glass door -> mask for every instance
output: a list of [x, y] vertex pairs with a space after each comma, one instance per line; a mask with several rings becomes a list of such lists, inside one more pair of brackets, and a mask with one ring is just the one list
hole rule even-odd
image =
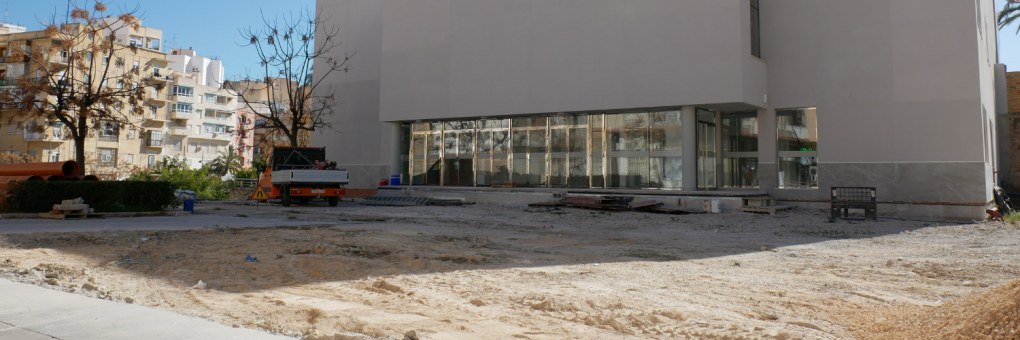
[[698, 109], [697, 117], [698, 121], [698, 184], [699, 190], [709, 190], [717, 188], [716, 181], [716, 121], [715, 123], [716, 112], [702, 109]]

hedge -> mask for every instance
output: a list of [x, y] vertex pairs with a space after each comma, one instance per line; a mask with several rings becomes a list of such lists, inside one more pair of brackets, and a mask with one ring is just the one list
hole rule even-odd
[[170, 182], [112, 181], [88, 182], [83, 181], [73, 182], [26, 181], [6, 184], [0, 195], [2, 199], [1, 205], [5, 210], [19, 212], [46, 212], [52, 210], [53, 205], [69, 199], [83, 198], [85, 203], [98, 212], [128, 212], [161, 211], [169, 207], [178, 207], [174, 194], [175, 186]]

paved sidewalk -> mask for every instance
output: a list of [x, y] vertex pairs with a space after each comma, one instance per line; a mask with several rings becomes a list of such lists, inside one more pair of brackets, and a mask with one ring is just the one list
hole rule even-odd
[[115, 218], [82, 220], [18, 219], [6, 219], [0, 220], [0, 234], [43, 232], [105, 231], [118, 230], [187, 230], [213, 226], [230, 227], [268, 227], [337, 224], [345, 224], [341, 222], [292, 221], [280, 219], [250, 218], [200, 214], [196, 215], [149, 217]]
[[186, 316], [143, 306], [101, 300], [0, 279], [0, 340], [129, 340], [191, 340], [228, 339], [261, 340], [282, 340], [295, 338], [269, 334], [259, 331], [241, 328], [237, 329], [204, 319]]

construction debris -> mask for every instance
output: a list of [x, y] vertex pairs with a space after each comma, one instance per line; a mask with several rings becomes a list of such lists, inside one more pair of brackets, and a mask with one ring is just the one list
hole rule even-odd
[[40, 218], [65, 220], [72, 219], [77, 220], [90, 218], [105, 219], [107, 215], [103, 214], [95, 214], [93, 209], [86, 205], [81, 197], [76, 199], [68, 200], [64, 200], [59, 204], [55, 204], [50, 212], [46, 213], [40, 213]]
[[377, 196], [371, 196], [363, 199], [360, 205], [381, 206], [423, 206], [428, 202], [428, 198], [422, 197], [399, 197]]

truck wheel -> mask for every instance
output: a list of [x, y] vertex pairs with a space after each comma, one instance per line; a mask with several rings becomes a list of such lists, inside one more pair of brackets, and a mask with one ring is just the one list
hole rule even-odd
[[336, 196], [330, 196], [332, 197], [328, 197], [328, 200], [329, 206], [334, 207], [338, 206], [339, 200], [340, 202], [340, 197]]
[[291, 197], [289, 187], [285, 186], [281, 187], [282, 193], [282, 206], [286, 207], [290, 207], [291, 205]]

